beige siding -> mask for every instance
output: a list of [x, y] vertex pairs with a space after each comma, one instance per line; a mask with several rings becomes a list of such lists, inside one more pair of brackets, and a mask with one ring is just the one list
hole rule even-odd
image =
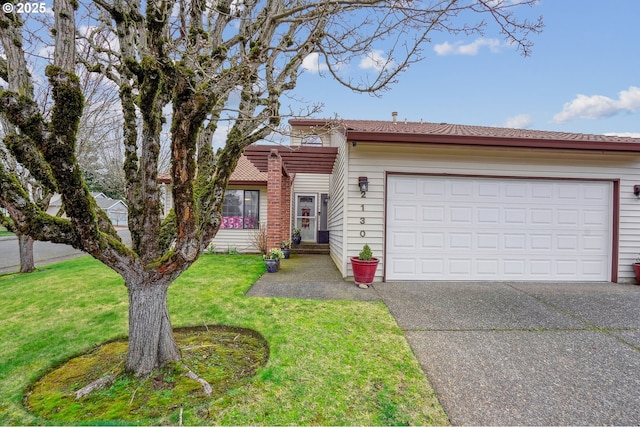
[[173, 207], [173, 200], [172, 189], [170, 185], [166, 184], [162, 184], [159, 186], [160, 190], [160, 195], [162, 206], [162, 217], [165, 218], [169, 213]]
[[[258, 253], [259, 251], [252, 243], [252, 236], [258, 230], [248, 229], [220, 229], [213, 241], [216, 252], [226, 252], [230, 250], [236, 250], [242, 253]], [[267, 194], [266, 187], [248, 186], [229, 186], [228, 189], [245, 190], [260, 190], [260, 224], [266, 224], [267, 214]]]
[[329, 185], [330, 175], [326, 174], [309, 174], [299, 173], [295, 175], [292, 187], [293, 193], [308, 193], [313, 194], [328, 193], [329, 189]]
[[[619, 282], [629, 281], [634, 277], [631, 265], [640, 251], [640, 200], [633, 195], [633, 186], [640, 183], [640, 156], [624, 153], [614, 154], [553, 150], [521, 150], [480, 147], [450, 147], [367, 144], [361, 143], [351, 149], [349, 165], [345, 167], [347, 195], [346, 252], [342, 254], [343, 264], [348, 265], [347, 276], [353, 276], [348, 258], [358, 254], [364, 243], [368, 243], [376, 256], [382, 259], [375, 279], [381, 280], [383, 272], [385, 176], [390, 172], [425, 174], [450, 174], [507, 177], [530, 177], [620, 180], [619, 272]], [[368, 176], [369, 190], [365, 199], [361, 198], [357, 186], [358, 176]], [[361, 237], [360, 232], [364, 232], [365, 237]], [[361, 224], [362, 217], [365, 223]]]
[[348, 145], [343, 143], [339, 148], [338, 154], [335, 162], [330, 181], [328, 217], [330, 252], [331, 256], [341, 273], [346, 277], [346, 262], [344, 258], [345, 210], [346, 206], [345, 201], [345, 189], [346, 183], [344, 178], [347, 171], [347, 163]]

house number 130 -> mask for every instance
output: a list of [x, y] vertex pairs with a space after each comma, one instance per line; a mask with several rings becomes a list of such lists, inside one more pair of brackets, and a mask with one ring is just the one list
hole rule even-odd
[[[365, 217], [360, 217], [360, 224], [363, 225], [364, 225], [366, 221]], [[366, 232], [365, 230], [361, 230], [360, 233], [360, 237], [364, 237], [366, 236]], [[364, 204], [361, 204], [361, 209], [364, 213]]]

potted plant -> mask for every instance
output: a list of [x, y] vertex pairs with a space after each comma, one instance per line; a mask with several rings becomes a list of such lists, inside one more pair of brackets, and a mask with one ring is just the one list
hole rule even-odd
[[373, 257], [372, 252], [368, 244], [365, 244], [358, 257], [351, 257], [351, 260], [354, 277], [354, 282], [361, 288], [368, 288], [373, 282], [379, 259]]
[[289, 240], [281, 242], [280, 247], [283, 253], [284, 257], [284, 259], [288, 259], [290, 258], [291, 250], [290, 248], [291, 244], [291, 240]]
[[637, 284], [640, 284], [640, 257], [638, 257], [633, 265], [633, 269], [635, 273]]
[[293, 228], [292, 231], [292, 242], [297, 245], [300, 244], [301, 240], [301, 229], [299, 228]]
[[264, 260], [267, 268], [267, 272], [272, 273], [276, 273], [279, 269], [279, 260], [285, 256], [283, 254], [280, 248], [273, 248], [266, 254], [262, 256]]

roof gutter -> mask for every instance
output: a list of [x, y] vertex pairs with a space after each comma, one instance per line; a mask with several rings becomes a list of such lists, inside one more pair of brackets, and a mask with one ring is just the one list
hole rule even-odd
[[404, 133], [389, 133], [358, 131], [347, 131], [347, 142], [368, 143], [401, 143], [442, 145], [475, 146], [513, 148], [562, 149], [567, 150], [596, 151], [640, 153], [640, 144], [635, 143], [580, 140], [566, 140], [523, 138], [513, 138], [478, 136], [444, 135]]

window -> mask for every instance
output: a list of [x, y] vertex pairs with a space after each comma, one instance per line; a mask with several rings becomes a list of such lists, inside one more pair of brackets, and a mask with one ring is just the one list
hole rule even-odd
[[303, 137], [301, 140], [301, 145], [306, 146], [322, 146], [323, 144], [322, 139], [319, 135], [315, 134], [311, 134], [313, 135], [308, 135]]
[[226, 190], [225, 197], [222, 210], [223, 220], [221, 228], [226, 229], [255, 229], [259, 228], [259, 190]]

